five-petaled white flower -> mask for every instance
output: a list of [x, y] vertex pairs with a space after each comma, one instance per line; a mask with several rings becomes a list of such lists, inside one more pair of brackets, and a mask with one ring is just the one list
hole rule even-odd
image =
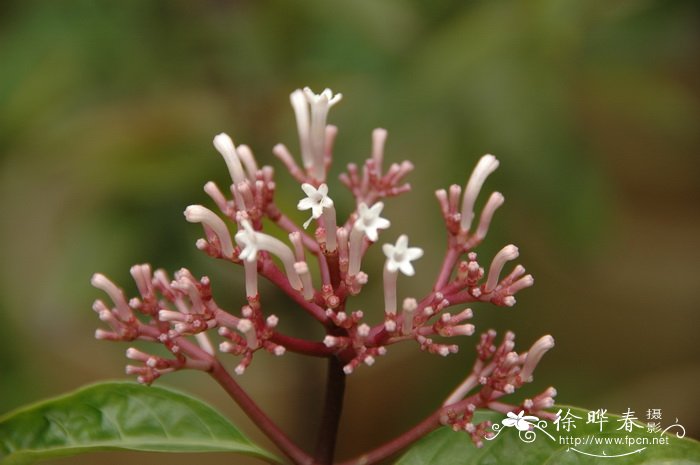
[[333, 207], [333, 200], [328, 195], [328, 186], [324, 183], [320, 185], [317, 190], [313, 185], [304, 182], [301, 187], [307, 197], [299, 201], [297, 207], [301, 211], [311, 209], [312, 213], [311, 217], [302, 225], [306, 229], [313, 219], [318, 219], [322, 214], [324, 209]]
[[539, 418], [534, 416], [524, 416], [524, 410], [521, 410], [517, 415], [512, 412], [508, 412], [507, 415], [508, 418], [502, 420], [503, 426], [507, 427], [511, 427], [515, 426], [519, 431], [526, 431], [530, 430], [533, 425], [531, 422], [540, 420]]
[[258, 242], [258, 238], [249, 220], [243, 220], [239, 223], [243, 226], [243, 230], [240, 230], [236, 233], [235, 238], [236, 242], [244, 247], [239, 254], [239, 258], [249, 262], [253, 262], [257, 259], [257, 255], [260, 249]]
[[405, 235], [400, 235], [395, 245], [388, 244], [384, 244], [382, 249], [387, 258], [386, 265], [387, 269], [392, 272], [399, 270], [407, 276], [413, 276], [415, 271], [411, 261], [418, 259], [423, 255], [423, 249], [415, 247], [408, 247], [408, 237]]
[[358, 218], [355, 223], [354, 227], [365, 234], [369, 240], [375, 242], [378, 238], [378, 229], [387, 229], [390, 225], [390, 221], [379, 216], [384, 206], [383, 202], [378, 202], [369, 207], [364, 203], [360, 203], [358, 207]]

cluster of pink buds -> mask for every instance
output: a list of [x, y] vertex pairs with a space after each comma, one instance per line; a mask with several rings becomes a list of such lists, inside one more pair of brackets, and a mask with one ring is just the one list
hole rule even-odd
[[[278, 144], [272, 150], [300, 186], [298, 209], [311, 215], [301, 226], [280, 211], [275, 202], [274, 168], [259, 165], [251, 150], [223, 133], [214, 137], [214, 146], [224, 159], [232, 181], [226, 193], [211, 181], [203, 188], [221, 213], [200, 205], [189, 205], [184, 211], [187, 222], [202, 224], [204, 235], [195, 246], [212, 257], [244, 267], [246, 299], [236, 311], [222, 309], [214, 302], [208, 277], [197, 279], [186, 269], [179, 270], [171, 280], [162, 269], [152, 272], [149, 265], [137, 265], [130, 270], [141, 296], [127, 301], [123, 291], [102, 275], [95, 274], [91, 283], [111, 296], [112, 307], [98, 300], [93, 306], [110, 330], [97, 330], [97, 339], [132, 341], [143, 340], [162, 343], [173, 357], [165, 358], [129, 348], [126, 357], [141, 364], [127, 366], [127, 372], [147, 384], [166, 373], [187, 368], [219, 373], [219, 356], [209, 337], [216, 333], [221, 339], [217, 352], [238, 357], [235, 374], [242, 375], [260, 349], [280, 357], [287, 351], [336, 360], [345, 377], [363, 365], [372, 366], [391, 344], [413, 339], [423, 351], [444, 356], [458, 352], [455, 339], [474, 335], [474, 312], [464, 304], [487, 301], [498, 306], [514, 306], [516, 293], [535, 282], [520, 264], [504, 273], [507, 263], [518, 258], [518, 248], [511, 244], [500, 249], [486, 269], [478, 261], [473, 249], [484, 240], [496, 210], [504, 203], [503, 194], [492, 192], [475, 222], [475, 204], [486, 179], [500, 164], [492, 154], [481, 157], [463, 189], [456, 185], [436, 192], [448, 234], [446, 255], [431, 291], [425, 296], [399, 296], [396, 288], [400, 274], [404, 280], [415, 275], [414, 262], [422, 257], [423, 249], [409, 245], [408, 235], [400, 234], [381, 247], [386, 258], [382, 274], [384, 299], [369, 309], [351, 308], [351, 296], [357, 295], [370, 278], [380, 275], [363, 270], [364, 254], [392, 225], [383, 215], [384, 199], [410, 191], [410, 186], [402, 180], [414, 167], [409, 161], [391, 164], [386, 171], [382, 169], [387, 131], [377, 128], [372, 135], [371, 154], [361, 170], [353, 163], [339, 177], [355, 199], [355, 207], [340, 224], [327, 180], [337, 128], [326, 123], [329, 110], [342, 99], [328, 89], [317, 95], [307, 88], [290, 94], [300, 140], [301, 165], [286, 146]], [[519, 406], [503, 403], [499, 400], [532, 379], [532, 372], [544, 353], [555, 345], [552, 336], [544, 336], [525, 353], [514, 352], [514, 335], [508, 332], [499, 346], [494, 345], [495, 331], [483, 333], [477, 346], [477, 357], [472, 371], [436, 412], [440, 422], [468, 432], [478, 445], [489, 426], [472, 424], [472, 413], [479, 407], [503, 412], [524, 409], [533, 415], [548, 415], [543, 410], [552, 406], [555, 393], [553, 387]], [[259, 294], [258, 281], [261, 277], [273, 283], [325, 329], [326, 336], [317, 342], [277, 332], [278, 316], [264, 312], [264, 298]], [[274, 235], [265, 230], [269, 225], [278, 230]]]

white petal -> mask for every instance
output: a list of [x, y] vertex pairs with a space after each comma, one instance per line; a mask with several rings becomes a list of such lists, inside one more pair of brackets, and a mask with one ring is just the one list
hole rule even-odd
[[379, 217], [382, 211], [384, 206], [383, 202], [376, 202], [369, 210], [374, 218]]
[[414, 276], [415, 272], [413, 265], [407, 260], [405, 260], [400, 263], [400, 269], [405, 275], [410, 276]]
[[382, 249], [382, 250], [386, 257], [392, 259], [395, 253], [395, 247], [391, 244], [383, 244]]
[[313, 208], [316, 204], [313, 200], [307, 197], [300, 200], [297, 205], [297, 209], [300, 210], [307, 210]]
[[322, 215], [323, 207], [319, 204], [314, 204], [312, 208], [312, 217], [316, 219], [320, 217]]
[[410, 261], [412, 261], [418, 259], [422, 257], [424, 253], [423, 249], [416, 247], [411, 247], [406, 250], [405, 255], [406, 259]]
[[391, 259], [387, 259], [386, 266], [389, 272], [396, 273], [399, 268], [399, 263], [394, 260], [390, 258]]
[[400, 252], [398, 253], [404, 252], [407, 250], [408, 242], [408, 237], [405, 235], [400, 235], [396, 243], [396, 249]]
[[387, 229], [391, 225], [390, 221], [384, 218], [377, 218], [374, 223], [373, 225], [375, 229]]
[[368, 209], [367, 205], [363, 202], [358, 205], [358, 214], [360, 218], [365, 217], [367, 213]]
[[370, 241], [375, 242], [378, 240], [378, 233], [376, 227], [365, 227], [365, 234]]
[[307, 196], [310, 197], [315, 194], [316, 194], [317, 190], [311, 184], [307, 183], [303, 183], [301, 186], [302, 189]]

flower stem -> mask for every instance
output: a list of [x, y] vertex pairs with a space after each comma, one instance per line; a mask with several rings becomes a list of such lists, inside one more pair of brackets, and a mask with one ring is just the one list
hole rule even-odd
[[322, 465], [329, 465], [333, 463], [337, 436], [344, 398], [346, 376], [343, 370], [343, 363], [335, 356], [329, 358], [324, 406], [317, 442], [316, 450], [314, 456], [317, 464]]
[[314, 463], [314, 459], [295, 444], [260, 408], [255, 402], [228, 373], [220, 362], [215, 361], [212, 366], [210, 373], [213, 378], [218, 382], [248, 416], [260, 429], [264, 433], [277, 445], [277, 447], [297, 465], [310, 465]]
[[440, 407], [406, 432], [371, 451], [349, 460], [340, 463], [339, 465], [371, 465], [387, 458], [401, 451], [419, 439], [441, 426], [440, 417], [449, 409], [456, 411], [463, 411], [471, 402], [480, 407], [483, 402], [478, 402], [478, 393], [448, 407]]

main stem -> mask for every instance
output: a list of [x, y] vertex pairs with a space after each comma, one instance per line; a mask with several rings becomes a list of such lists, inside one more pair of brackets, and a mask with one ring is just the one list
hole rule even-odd
[[327, 375], [325, 399], [324, 405], [314, 458], [317, 465], [332, 465], [334, 457], [336, 442], [342, 410], [346, 380], [346, 376], [343, 370], [343, 365], [336, 355], [329, 358]]

